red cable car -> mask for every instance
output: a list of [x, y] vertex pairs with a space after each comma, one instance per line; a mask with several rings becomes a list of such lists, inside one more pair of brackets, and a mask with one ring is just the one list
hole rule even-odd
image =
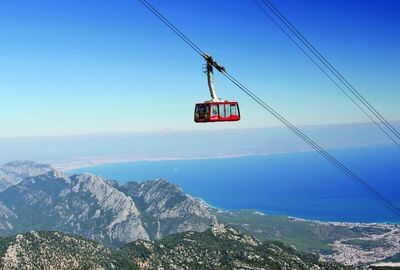
[[238, 103], [239, 102], [220, 101], [218, 102], [211, 102], [197, 103], [195, 107], [195, 116], [194, 120], [196, 123], [211, 122], [235, 121], [240, 120], [240, 115]]
[[205, 55], [206, 65], [206, 70], [203, 72], [207, 73], [208, 83], [210, 94], [212, 99], [210, 101], [206, 101], [202, 103], [198, 103], [195, 105], [194, 120], [196, 123], [215, 122], [236, 121], [240, 120], [240, 113], [239, 106], [238, 102], [232, 102], [224, 100], [219, 99], [216, 95], [214, 86], [213, 73], [213, 66], [220, 72], [225, 72], [225, 68], [217, 63], [211, 56]]

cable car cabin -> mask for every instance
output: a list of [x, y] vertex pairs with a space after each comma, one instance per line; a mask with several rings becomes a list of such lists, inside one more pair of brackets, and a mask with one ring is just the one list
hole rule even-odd
[[218, 102], [209, 102], [199, 103], [195, 105], [194, 121], [198, 123], [209, 122], [239, 121], [240, 119], [240, 115], [239, 106], [237, 102], [222, 101]]

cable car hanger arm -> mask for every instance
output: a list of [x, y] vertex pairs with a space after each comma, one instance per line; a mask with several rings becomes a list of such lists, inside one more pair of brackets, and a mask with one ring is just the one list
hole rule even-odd
[[223, 73], [226, 71], [224, 67], [217, 62], [209, 55], [205, 53], [204, 52], [203, 56], [206, 61], [206, 68], [205, 72], [207, 73], [208, 85], [210, 93], [211, 98], [211, 102], [216, 102], [220, 101], [220, 100], [217, 95], [215, 90], [214, 79], [213, 67], [215, 67], [219, 72]]

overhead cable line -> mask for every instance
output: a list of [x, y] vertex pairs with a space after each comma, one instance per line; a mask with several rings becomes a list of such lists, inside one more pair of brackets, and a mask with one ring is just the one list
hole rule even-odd
[[287, 127], [291, 131], [320, 154], [327, 160], [340, 170], [356, 183], [391, 210], [395, 214], [400, 217], [400, 208], [392, 202], [387, 198], [381, 194], [372, 187], [365, 181], [335, 158], [300, 130], [292, 124], [256, 95], [237, 80], [233, 76], [226, 72], [222, 74], [225, 76], [238, 87], [261, 106]]
[[[337, 69], [315, 48], [293, 24], [274, 6], [270, 0], [261, 0], [266, 7], [290, 30], [293, 35], [297, 37], [304, 46], [308, 48], [313, 55], [348, 89], [360, 103], [364, 105], [366, 109], [370, 111], [387, 130], [386, 130], [370, 115], [334, 80], [314, 59], [311, 55], [307, 53], [304, 49], [271, 15], [267, 12], [265, 8], [258, 3], [257, 0], [252, 0], [256, 5], [279, 29], [303, 52], [339, 89], [342, 92], [378, 127], [381, 131], [399, 147], [400, 147], [400, 134], [382, 115], [379, 111], [368, 102], [365, 97], [361, 95]], [[399, 140], [397, 142], [393, 137], [393, 136]], [[391, 134], [389, 136], [388, 130]]]
[[295, 44], [297, 48], [304, 53], [308, 59], [314, 63], [321, 72], [326, 75], [331, 82], [336, 85], [337, 88], [345, 95], [349, 98], [351, 102], [361, 110], [383, 133], [399, 147], [400, 147], [400, 142], [397, 142], [380, 124], [380, 123], [375, 120], [366, 110], [357, 103], [353, 97], [349, 95], [349, 93], [345, 91], [331, 75], [327, 73], [327, 71], [306, 51], [276, 20], [256, 1], [258, 0], [252, 0], [260, 9], [288, 38]]
[[[365, 181], [351, 170], [330, 154], [285, 118], [260, 98], [224, 69], [220, 71], [223, 75], [264, 109], [270, 113], [293, 133], [315, 150], [334, 166], [341, 171], [352, 180], [400, 218], [400, 208], [389, 199], [377, 191]], [[206, 54], [195, 44], [188, 38], [175, 26], [158, 11], [146, 0], [138, 0], [144, 5], [176, 34], [182, 39], [193, 49], [205, 59], [210, 56]]]
[[153, 6], [147, 1], [145, 0], [137, 0], [139, 1], [150, 11], [166, 25], [171, 30], [178, 36], [188, 45], [200, 55], [204, 58], [205, 52], [203, 51], [193, 42], [183, 33], [166, 18]]

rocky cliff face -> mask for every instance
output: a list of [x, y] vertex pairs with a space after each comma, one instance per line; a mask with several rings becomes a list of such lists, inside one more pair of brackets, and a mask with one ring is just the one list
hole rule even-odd
[[[94, 239], [110, 245], [117, 245], [139, 239], [150, 239], [140, 219], [140, 213], [132, 199], [114, 188], [102, 178], [91, 174], [76, 175], [69, 177], [60, 172], [51, 171], [45, 174], [32, 178], [28, 178], [20, 183], [0, 193], [0, 200], [3, 204], [4, 210], [0, 216], [3, 226], [2, 234], [6, 234], [36, 230], [55, 230], [79, 235]], [[8, 228], [3, 224], [9, 224]]]
[[4, 190], [10, 186], [17, 184], [26, 178], [29, 177], [37, 176], [52, 170], [53, 169], [50, 165], [42, 164], [38, 164], [34, 162], [28, 161], [15, 161], [6, 164], [0, 167], [0, 191]]
[[150, 234], [152, 239], [160, 239], [167, 235], [187, 231], [204, 231], [216, 220], [215, 216], [211, 213], [209, 208], [202, 202], [184, 193], [179, 187], [162, 179], [154, 181], [147, 181], [139, 183], [134, 182], [130, 182], [125, 185], [119, 185], [114, 182], [114, 186], [128, 196], [129, 196], [136, 202], [138, 207], [143, 214], [143, 220], [146, 227]]
[[148, 181], [140, 183], [131, 182], [126, 185], [122, 185], [88, 173], [79, 175], [68, 176], [61, 172], [53, 170], [49, 166], [26, 162], [22, 163], [14, 162], [4, 166], [10, 172], [26, 179], [12, 186], [0, 193], [0, 235], [7, 235], [35, 230], [46, 231], [55, 230], [79, 235], [102, 242], [110, 246], [117, 246], [139, 239], [160, 239], [165, 236], [174, 233], [188, 231], [203, 231], [216, 221], [215, 217], [204, 203], [184, 193], [178, 186], [171, 184], [164, 180]]

